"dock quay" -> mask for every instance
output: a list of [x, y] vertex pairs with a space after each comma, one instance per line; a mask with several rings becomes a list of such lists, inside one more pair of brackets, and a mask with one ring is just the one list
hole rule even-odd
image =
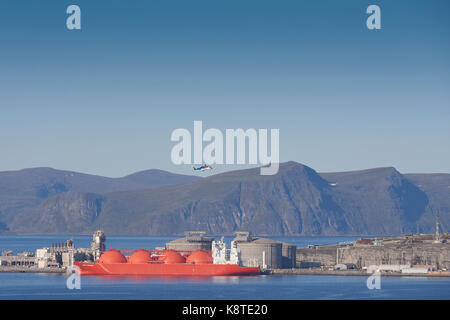
[[45, 267], [41, 268], [36, 267], [18, 266], [0, 266], [0, 272], [13, 273], [49, 273], [62, 274], [66, 272], [66, 268]]
[[[360, 270], [332, 270], [310, 269], [300, 269], [284, 269], [266, 270], [265, 274], [277, 276], [276, 275], [282, 276], [283, 275], [321, 275], [344, 276], [362, 276], [367, 277], [372, 275], [366, 271]], [[450, 272], [431, 272], [424, 274], [413, 273], [391, 272], [383, 272], [379, 274], [382, 276], [390, 276], [427, 277], [450, 277]]]

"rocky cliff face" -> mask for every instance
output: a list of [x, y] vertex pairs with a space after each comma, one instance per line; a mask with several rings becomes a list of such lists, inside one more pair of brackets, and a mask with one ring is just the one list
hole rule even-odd
[[396, 234], [414, 232], [434, 232], [434, 216], [439, 213], [444, 231], [449, 225], [450, 215], [448, 209], [450, 174], [428, 179], [420, 175], [410, 179], [393, 168], [382, 168], [351, 172], [319, 174], [309, 167], [293, 162], [281, 164], [279, 174], [272, 176], [261, 176], [258, 169], [253, 169], [229, 172], [185, 184], [146, 189], [115, 192], [99, 194], [76, 191], [63, 191], [46, 199], [31, 211], [21, 211], [7, 225], [10, 231], [44, 233], [87, 233], [100, 228], [111, 234], [150, 234], [157, 235], [178, 234], [188, 230], [201, 230], [216, 234], [226, 234], [241, 230], [248, 230], [257, 234], [290, 235]]
[[352, 233], [391, 234], [397, 234], [415, 232], [421, 221], [422, 216], [426, 213], [426, 209], [429, 202], [427, 194], [407, 179], [394, 168], [380, 168], [367, 170], [350, 172], [320, 174], [333, 185], [333, 198], [346, 213], [347, 220], [352, 226]]
[[75, 191], [69, 191], [48, 199], [36, 207], [32, 209], [32, 214], [25, 212], [16, 217], [19, 221], [16, 228], [17, 232], [28, 232], [36, 230], [40, 233], [81, 233], [90, 228], [99, 216], [101, 212], [103, 197], [95, 194]]

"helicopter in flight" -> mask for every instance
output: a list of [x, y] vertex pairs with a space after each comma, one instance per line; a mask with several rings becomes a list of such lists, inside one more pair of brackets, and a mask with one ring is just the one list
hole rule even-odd
[[213, 168], [213, 167], [209, 165], [204, 164], [202, 165], [201, 166], [196, 168], [197, 167], [193, 167], [194, 171], [200, 171], [200, 172], [208, 170], [212, 170]]

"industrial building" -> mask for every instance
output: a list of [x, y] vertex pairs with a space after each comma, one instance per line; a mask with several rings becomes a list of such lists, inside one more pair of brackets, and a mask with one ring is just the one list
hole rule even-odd
[[3, 271], [13, 270], [11, 271], [18, 270], [23, 271], [28, 269], [31, 270], [37, 270], [56, 271], [61, 270], [62, 273], [65, 268], [72, 265], [74, 261], [93, 261], [97, 260], [105, 249], [105, 244], [106, 238], [103, 231], [99, 230], [94, 233], [90, 248], [81, 248], [75, 249], [72, 239], [64, 242], [51, 243], [50, 247], [42, 248], [37, 249], [35, 252], [23, 252], [16, 255], [10, 250], [3, 251], [0, 257], [0, 267], [3, 267]]
[[28, 267], [32, 267], [34, 266], [36, 262], [35, 255], [33, 252], [23, 252], [15, 256], [14, 256], [10, 250], [6, 250], [2, 252], [2, 256], [0, 256], [0, 266], [7, 266]]
[[[362, 239], [358, 240], [353, 243], [337, 245], [320, 245], [297, 249], [297, 263], [300, 268], [333, 268], [337, 265], [354, 264], [359, 269], [365, 269], [373, 271], [377, 269], [388, 272], [404, 272], [401, 270], [415, 266], [417, 270], [420, 267], [443, 270], [450, 270], [450, 234], [439, 234], [439, 241], [436, 241], [436, 237], [431, 234], [427, 234], [409, 235], [398, 237], [375, 239]], [[403, 271], [413, 273], [418, 270]]]
[[181, 251], [194, 251], [198, 249], [204, 250], [211, 251], [213, 238], [205, 236], [205, 232], [197, 231], [190, 231], [185, 233], [185, 238], [176, 239], [167, 243], [166, 244], [166, 249], [169, 249]]
[[297, 265], [301, 268], [333, 268], [336, 270], [344, 270], [348, 264], [354, 264], [357, 269], [363, 269], [370, 273], [377, 271], [383, 272], [420, 273], [432, 272], [436, 270], [445, 271], [450, 270], [450, 234], [446, 233], [440, 234], [440, 227], [439, 218], [437, 215], [435, 234], [412, 234], [396, 237], [374, 238], [359, 239], [354, 242], [346, 243], [342, 243], [335, 245], [311, 245], [306, 248], [297, 249], [296, 254]]
[[[235, 232], [235, 237], [232, 242], [236, 242], [240, 263], [244, 267], [259, 267], [263, 269], [291, 268], [295, 268], [296, 250], [296, 246], [291, 244], [279, 242], [274, 240], [263, 238], [253, 238], [250, 232]], [[199, 249], [210, 251], [212, 250], [211, 245], [214, 239], [211, 237], [206, 237], [204, 232], [185, 232], [186, 237], [171, 241], [166, 244], [166, 249], [193, 251]]]

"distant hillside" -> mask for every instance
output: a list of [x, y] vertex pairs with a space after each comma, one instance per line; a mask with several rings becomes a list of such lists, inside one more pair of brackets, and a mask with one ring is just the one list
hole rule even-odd
[[419, 227], [422, 222], [426, 225], [433, 225], [435, 221], [435, 216], [440, 215], [441, 224], [444, 231], [449, 232], [450, 226], [449, 218], [450, 214], [450, 174], [405, 174], [405, 177], [426, 193], [429, 201], [426, 211], [426, 214], [419, 223]]
[[373, 234], [394, 234], [411, 233], [421, 231], [431, 231], [433, 224], [430, 220], [428, 207], [429, 199], [427, 194], [394, 168], [388, 167], [358, 171], [335, 173], [322, 173], [321, 176], [333, 185], [333, 192], [332, 197], [341, 208], [345, 211], [347, 216], [353, 223], [355, 230], [368, 230]]
[[[159, 170], [151, 170], [139, 172], [122, 178], [110, 178], [67, 171], [57, 170], [49, 168], [34, 168], [15, 171], [0, 172], [0, 232], [19, 229], [23, 219], [34, 218], [34, 213], [38, 206], [57, 195], [76, 192], [84, 192], [100, 194], [115, 191], [121, 191], [145, 189], [170, 185], [187, 183], [201, 179], [194, 176], [179, 175]], [[39, 232], [38, 227], [35, 232]], [[36, 215], [43, 214], [38, 212]]]
[[[31, 210], [18, 210], [15, 219], [9, 219], [9, 231], [44, 233], [88, 233], [100, 228], [111, 234], [148, 234], [157, 235], [180, 234], [187, 230], [203, 230], [213, 234], [227, 234], [240, 230], [248, 230], [258, 234], [285, 235], [329, 235], [364, 234], [383, 235], [416, 232], [433, 232], [435, 214], [441, 215], [442, 230], [447, 231], [450, 224], [449, 204], [450, 175], [403, 175], [393, 168], [379, 168], [359, 171], [336, 173], [318, 173], [309, 167], [293, 162], [280, 164], [279, 174], [272, 176], [261, 176], [258, 169], [239, 170], [216, 175], [189, 183], [155, 188], [101, 193], [74, 190], [63, 191], [42, 201]], [[133, 177], [130, 181], [137, 182], [140, 178]]]
[[167, 234], [180, 233], [186, 230], [204, 230], [215, 234], [232, 232], [238, 230], [249, 230], [259, 234], [317, 234], [346, 233], [348, 229], [343, 217], [343, 212], [335, 205], [324, 191], [328, 189], [328, 183], [310, 168], [296, 163], [281, 164], [279, 174], [272, 176], [261, 176], [259, 169], [240, 170], [216, 175], [191, 184], [142, 191], [107, 194], [101, 214], [95, 225], [113, 233], [129, 232], [134, 233]]

